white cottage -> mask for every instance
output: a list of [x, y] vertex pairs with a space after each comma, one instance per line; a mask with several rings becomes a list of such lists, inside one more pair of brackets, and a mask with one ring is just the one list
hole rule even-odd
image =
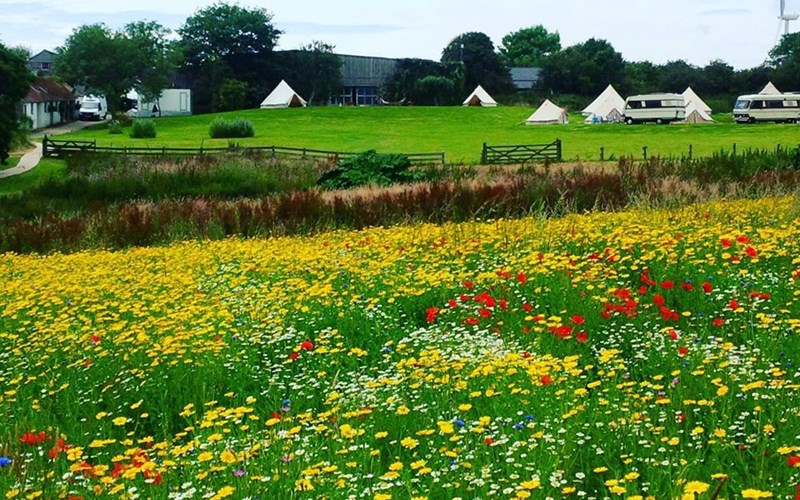
[[49, 78], [42, 78], [37, 79], [31, 86], [28, 94], [21, 102], [22, 115], [30, 119], [34, 130], [48, 127], [74, 120], [77, 112], [76, 96], [72, 88], [66, 84], [57, 82]]

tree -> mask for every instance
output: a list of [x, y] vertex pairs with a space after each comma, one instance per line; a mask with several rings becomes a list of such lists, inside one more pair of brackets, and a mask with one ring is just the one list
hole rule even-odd
[[445, 63], [462, 63], [464, 67], [464, 80], [465, 88], [471, 89], [481, 84], [489, 93], [499, 93], [512, 91], [513, 87], [508, 69], [503, 65], [495, 50], [491, 39], [483, 33], [477, 32], [468, 32], [460, 35], [453, 39], [443, 50], [441, 61]]
[[669, 92], [682, 93], [689, 85], [702, 92], [702, 71], [698, 68], [682, 60], [668, 62], [660, 67], [660, 74], [659, 87], [661, 92]]
[[112, 32], [103, 24], [93, 24], [79, 27], [66, 39], [64, 46], [57, 49], [55, 61], [55, 74], [65, 81], [77, 85], [85, 85], [87, 93], [105, 95], [107, 100], [110, 112], [117, 108], [122, 95], [131, 89], [137, 82], [137, 65], [139, 61], [137, 45], [122, 32]]
[[249, 89], [247, 83], [234, 79], [227, 79], [222, 82], [219, 88], [214, 104], [214, 109], [220, 111], [232, 111], [246, 108], [248, 101], [248, 93]]
[[133, 87], [146, 102], [158, 102], [163, 90], [170, 87], [174, 78], [177, 65], [177, 54], [169, 37], [172, 31], [153, 21], [139, 21], [125, 25], [124, 34], [135, 48], [137, 61], [136, 62], [135, 81]]
[[625, 62], [624, 76], [624, 84], [620, 90], [628, 95], [651, 93], [659, 91], [660, 80], [658, 67], [649, 61], [643, 61], [641, 62]]
[[781, 89], [796, 89], [800, 90], [800, 32], [788, 34], [783, 36], [778, 44], [770, 51], [768, 64], [772, 69], [772, 77], [775, 84]]
[[[459, 102], [463, 99], [464, 89], [464, 66], [460, 62], [444, 63], [421, 59], [400, 59], [397, 64], [395, 71], [384, 85], [381, 93], [390, 101], [400, 101], [404, 99], [415, 104], [431, 104], [444, 105]], [[442, 78], [451, 81], [450, 85], [441, 82], [434, 84], [430, 81], [421, 84], [424, 79], [433, 77]], [[432, 86], [438, 86], [435, 100], [431, 95]]]
[[531, 27], [525, 28], [509, 34], [502, 39], [502, 45], [499, 50], [501, 60], [507, 67], [539, 67], [543, 60], [561, 49], [560, 36], [557, 32], [551, 34], [542, 24]]
[[431, 104], [435, 106], [448, 102], [452, 98], [454, 89], [454, 84], [451, 79], [441, 76], [428, 75], [417, 81], [417, 99], [416, 103], [421, 104]]
[[9, 51], [14, 54], [21, 58], [27, 62], [33, 55], [30, 47], [23, 45], [17, 45], [13, 47], [8, 47]]
[[27, 60], [0, 43], [0, 163], [6, 164], [11, 144], [19, 124], [16, 113], [17, 103], [27, 95], [34, 77], [27, 67]]
[[287, 52], [281, 67], [281, 74], [289, 75], [292, 80], [292, 86], [299, 94], [305, 97], [310, 104], [326, 104], [332, 95], [341, 91], [342, 86], [341, 69], [341, 59], [333, 51], [335, 46], [316, 40], [296, 51]]
[[542, 67], [542, 85], [546, 89], [554, 92], [587, 96], [597, 95], [610, 84], [619, 85], [625, 78], [625, 64], [621, 54], [615, 51], [612, 45], [605, 40], [591, 38], [583, 43], [571, 46], [554, 54], [545, 61]]
[[233, 78], [247, 83], [251, 93], [247, 100], [253, 102], [262, 97], [253, 94], [268, 86], [267, 82], [272, 81], [273, 50], [282, 32], [272, 24], [272, 15], [262, 8], [247, 9], [236, 5], [219, 3], [198, 11], [185, 22], [178, 32], [181, 37], [180, 46], [183, 57], [182, 72], [192, 84], [196, 108], [200, 111], [210, 111], [214, 97], [224, 79]]
[[726, 95], [731, 93], [735, 83], [735, 71], [733, 67], [724, 61], [718, 59], [712, 61], [701, 70], [702, 81], [698, 85], [698, 91], [712, 95]]

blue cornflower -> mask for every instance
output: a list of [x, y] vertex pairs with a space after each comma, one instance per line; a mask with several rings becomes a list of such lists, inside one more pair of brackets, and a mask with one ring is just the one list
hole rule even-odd
[[6, 467], [12, 464], [12, 459], [8, 457], [4, 456], [0, 456], [0, 467]]

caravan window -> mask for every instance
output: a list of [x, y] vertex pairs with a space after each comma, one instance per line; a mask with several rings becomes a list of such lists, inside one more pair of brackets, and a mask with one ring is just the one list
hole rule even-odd
[[641, 101], [629, 101], [627, 104], [627, 108], [630, 109], [639, 109], [643, 107], [643, 102]]
[[772, 100], [770, 101], [766, 101], [765, 104], [767, 108], [775, 109], [779, 109], [784, 107], [783, 102], [781, 101], [776, 100]]
[[784, 101], [784, 107], [795, 108], [799, 107], [800, 105], [800, 101], [794, 100], [788, 100]]
[[653, 109], [662, 107], [662, 101], [658, 100], [647, 100], [649, 101], [644, 101], [644, 106], [642, 107]]
[[747, 100], [737, 100], [736, 104], [735, 105], [735, 109], [740, 110], [745, 110], [750, 108], [751, 101]]
[[675, 100], [665, 100], [661, 102], [661, 106], [664, 107], [683, 107], [683, 103], [681, 101]]

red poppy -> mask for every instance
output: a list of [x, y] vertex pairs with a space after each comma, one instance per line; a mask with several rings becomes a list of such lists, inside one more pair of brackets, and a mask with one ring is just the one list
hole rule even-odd
[[662, 289], [667, 290], [671, 290], [674, 286], [674, 281], [668, 280], [664, 280], [666, 281], [662, 281], [660, 285]]
[[647, 287], [644, 286], [640, 286], [638, 290], [637, 289], [638, 294], [643, 295], [647, 294], [648, 292], [648, 291]]
[[728, 304], [728, 306], [732, 311], [736, 311], [739, 307], [739, 304], [737, 300], [735, 299], [731, 299]]
[[89, 342], [96, 345], [96, 344], [100, 343], [101, 339], [101, 337], [97, 335], [90, 335], [89, 340]]
[[505, 279], [509, 279], [511, 276], [511, 275], [510, 271], [506, 270], [500, 270], [496, 272], [497, 276]]
[[796, 467], [800, 466], [800, 456], [789, 456], [787, 459], [787, 463], [789, 467]]
[[751, 240], [749, 237], [742, 235], [741, 235], [736, 238], [736, 240], [737, 242], [743, 244], [747, 244], [751, 242]]
[[474, 317], [470, 317], [465, 320], [465, 323], [468, 325], [476, 325], [479, 323], [478, 319]]
[[463, 287], [468, 289], [472, 289], [474, 286], [474, 284], [472, 282], [468, 281], [463, 281], [462, 284]]
[[725, 248], [729, 248], [731, 247], [733, 243], [730, 239], [724, 238], [722, 238], [721, 241], [722, 246]]
[[665, 298], [661, 295], [657, 293], [653, 295], [653, 302], [656, 306], [663, 307], [665, 304]]
[[606, 319], [610, 319], [611, 315], [612, 314], [608, 311], [602, 311], [600, 314], [602, 318]]
[[722, 326], [725, 324], [725, 320], [721, 318], [715, 318], [712, 322], [713, 326], [721, 327]]
[[673, 329], [670, 329], [668, 332], [669, 337], [673, 340], [676, 341], [678, 340], [679, 336], [677, 331]]
[[758, 257], [758, 253], [756, 249], [751, 246], [747, 246], [745, 250], [745, 253], [751, 258], [756, 258]]
[[711, 284], [707, 281], [705, 281], [702, 285], [702, 287], [703, 291], [707, 294], [709, 294], [712, 292], [713, 288]]
[[526, 303], [527, 304], [523, 304], [523, 310], [527, 312], [532, 312], [533, 309], [531, 305]]
[[489, 318], [492, 316], [492, 312], [488, 309], [482, 308], [479, 311], [479, 315], [483, 318]]
[[457, 303], [454, 299], [450, 299], [448, 302], [448, 306], [451, 308], [455, 308], [457, 307]]
[[569, 319], [574, 323], [580, 325], [584, 324], [586, 319], [579, 315], [574, 315]]
[[309, 340], [305, 340], [300, 344], [301, 349], [309, 351], [313, 350], [314, 346], [314, 344]]
[[490, 437], [488, 437], [484, 439], [485, 444], [488, 446], [490, 446], [494, 443], [494, 439]]
[[294, 351], [290, 353], [289, 357], [291, 360], [295, 360], [299, 358], [299, 353], [295, 351]]
[[46, 433], [43, 431], [37, 433], [25, 432], [20, 439], [20, 442], [27, 445], [32, 446], [36, 445], [46, 440]]
[[508, 307], [507, 301], [505, 299], [501, 299], [499, 303], [499, 308], [500, 306], [501, 310], [506, 311]]
[[436, 317], [440, 309], [436, 307], [430, 307], [426, 309], [426, 322], [431, 323], [436, 321]]
[[541, 384], [547, 386], [545, 385], [549, 385], [553, 382], [552, 377], [551, 377], [548, 375], [543, 375], [540, 379]]
[[689, 351], [688, 347], [683, 346], [678, 348], [678, 352], [679, 356], [685, 356], [687, 355]]
[[685, 282], [681, 284], [681, 289], [686, 290], [684, 291], [690, 292], [694, 290], [694, 286], [690, 283], [689, 282]]
[[524, 285], [527, 281], [527, 278], [525, 274], [521, 272], [517, 274], [516, 277], [519, 283]]
[[577, 342], [582, 343], [586, 343], [588, 340], [588, 334], [584, 331], [580, 331], [576, 336], [576, 338]]

